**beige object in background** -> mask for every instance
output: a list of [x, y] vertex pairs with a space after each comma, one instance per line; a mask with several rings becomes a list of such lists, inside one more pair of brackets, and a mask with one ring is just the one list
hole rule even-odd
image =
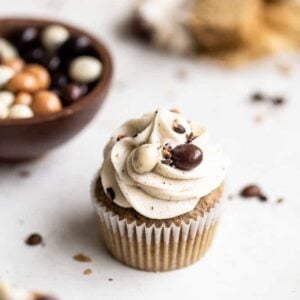
[[191, 13], [191, 16], [188, 22], [188, 26], [199, 46], [199, 48], [203, 50], [214, 51], [237, 47], [250, 37], [253, 31], [260, 26], [260, 22], [262, 13], [262, 4], [260, 0], [231, 0], [227, 1], [213, 0], [198, 0], [195, 5]]
[[214, 238], [217, 226], [219, 221], [223, 203], [221, 199], [223, 188], [218, 188], [205, 197], [201, 198], [198, 204], [194, 210], [181, 216], [165, 220], [154, 220], [144, 217], [131, 209], [122, 208], [112, 202], [105, 194], [103, 190], [100, 178], [98, 177], [92, 191], [93, 193], [94, 203], [97, 213], [97, 218], [101, 235], [108, 250], [114, 257], [123, 263], [137, 269], [156, 272], [174, 270], [188, 266], [196, 262], [206, 253]]

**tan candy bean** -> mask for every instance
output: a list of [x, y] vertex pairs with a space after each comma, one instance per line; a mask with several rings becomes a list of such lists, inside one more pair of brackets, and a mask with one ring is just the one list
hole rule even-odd
[[19, 72], [24, 68], [25, 62], [20, 58], [14, 57], [16, 58], [11, 58], [4, 61], [3, 64], [5, 66], [12, 68], [15, 72]]
[[62, 105], [60, 100], [54, 93], [47, 91], [39, 91], [34, 95], [33, 100], [31, 107], [35, 115], [48, 115], [59, 111], [62, 109]]
[[49, 71], [48, 73], [47, 69], [40, 65], [36, 64], [30, 64], [26, 66], [25, 67], [24, 71], [27, 73], [29, 73], [35, 76], [38, 82], [40, 91], [41, 90], [44, 89], [46, 89], [49, 87], [51, 79], [50, 78]]
[[15, 99], [14, 104], [21, 104], [29, 106], [31, 105], [32, 101], [33, 98], [31, 94], [24, 92], [20, 92], [16, 95]]
[[6, 84], [6, 89], [14, 93], [21, 92], [26, 92], [31, 93], [36, 92], [39, 88], [39, 84], [37, 79], [33, 74], [25, 72], [21, 72], [17, 74]]

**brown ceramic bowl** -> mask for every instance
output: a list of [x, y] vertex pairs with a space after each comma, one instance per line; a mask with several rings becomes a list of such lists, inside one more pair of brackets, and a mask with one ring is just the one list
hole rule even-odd
[[4, 36], [16, 29], [21, 27], [28, 26], [44, 27], [49, 24], [60, 24], [69, 29], [71, 33], [76, 33], [83, 34], [89, 37], [103, 64], [103, 73], [100, 80], [90, 93], [70, 106], [57, 113], [41, 117], [35, 117], [28, 119], [12, 119], [0, 120], [0, 161], [22, 161], [36, 158], [44, 154], [48, 151], [68, 141], [83, 129], [93, 118], [102, 104], [109, 89], [112, 78], [113, 69], [111, 56], [105, 45], [100, 41], [86, 32], [80, 29], [64, 23], [52, 20], [12, 18], [2, 18], [0, 21], [0, 36]]

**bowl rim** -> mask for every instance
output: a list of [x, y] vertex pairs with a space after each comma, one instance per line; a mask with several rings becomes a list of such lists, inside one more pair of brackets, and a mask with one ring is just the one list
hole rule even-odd
[[103, 69], [101, 77], [99, 81], [92, 90], [92, 91], [71, 105], [63, 108], [61, 111], [44, 116], [35, 116], [31, 118], [17, 119], [0, 119], [0, 127], [8, 126], [29, 125], [45, 123], [55, 121], [72, 115], [84, 109], [86, 105], [98, 100], [97, 96], [101, 94], [107, 90], [112, 80], [113, 72], [113, 62], [112, 55], [103, 41], [87, 30], [67, 22], [52, 18], [21, 17], [0, 17], [0, 24], [11, 23], [22, 23], [26, 22], [30, 26], [46, 26], [52, 24], [63, 26], [74, 32], [85, 35], [90, 39], [93, 46], [101, 59]]

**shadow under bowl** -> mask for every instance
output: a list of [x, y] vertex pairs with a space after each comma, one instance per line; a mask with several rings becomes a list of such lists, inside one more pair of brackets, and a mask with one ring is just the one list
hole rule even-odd
[[36, 158], [64, 143], [71, 139], [83, 129], [93, 118], [99, 109], [106, 96], [111, 84], [113, 72], [113, 65], [111, 56], [105, 45], [99, 40], [83, 30], [68, 24], [54, 20], [47, 20], [28, 18], [0, 18], [0, 36], [5, 36], [11, 32], [19, 28], [31, 26], [41, 28], [51, 24], [59, 24], [66, 27], [72, 34], [83, 34], [90, 38], [92, 46], [96, 51], [103, 65], [103, 72], [99, 81], [89, 93], [70, 106], [65, 108], [59, 112], [46, 116], [39, 116], [28, 119], [10, 119], [0, 120], [0, 161], [13, 162], [24, 161]]

